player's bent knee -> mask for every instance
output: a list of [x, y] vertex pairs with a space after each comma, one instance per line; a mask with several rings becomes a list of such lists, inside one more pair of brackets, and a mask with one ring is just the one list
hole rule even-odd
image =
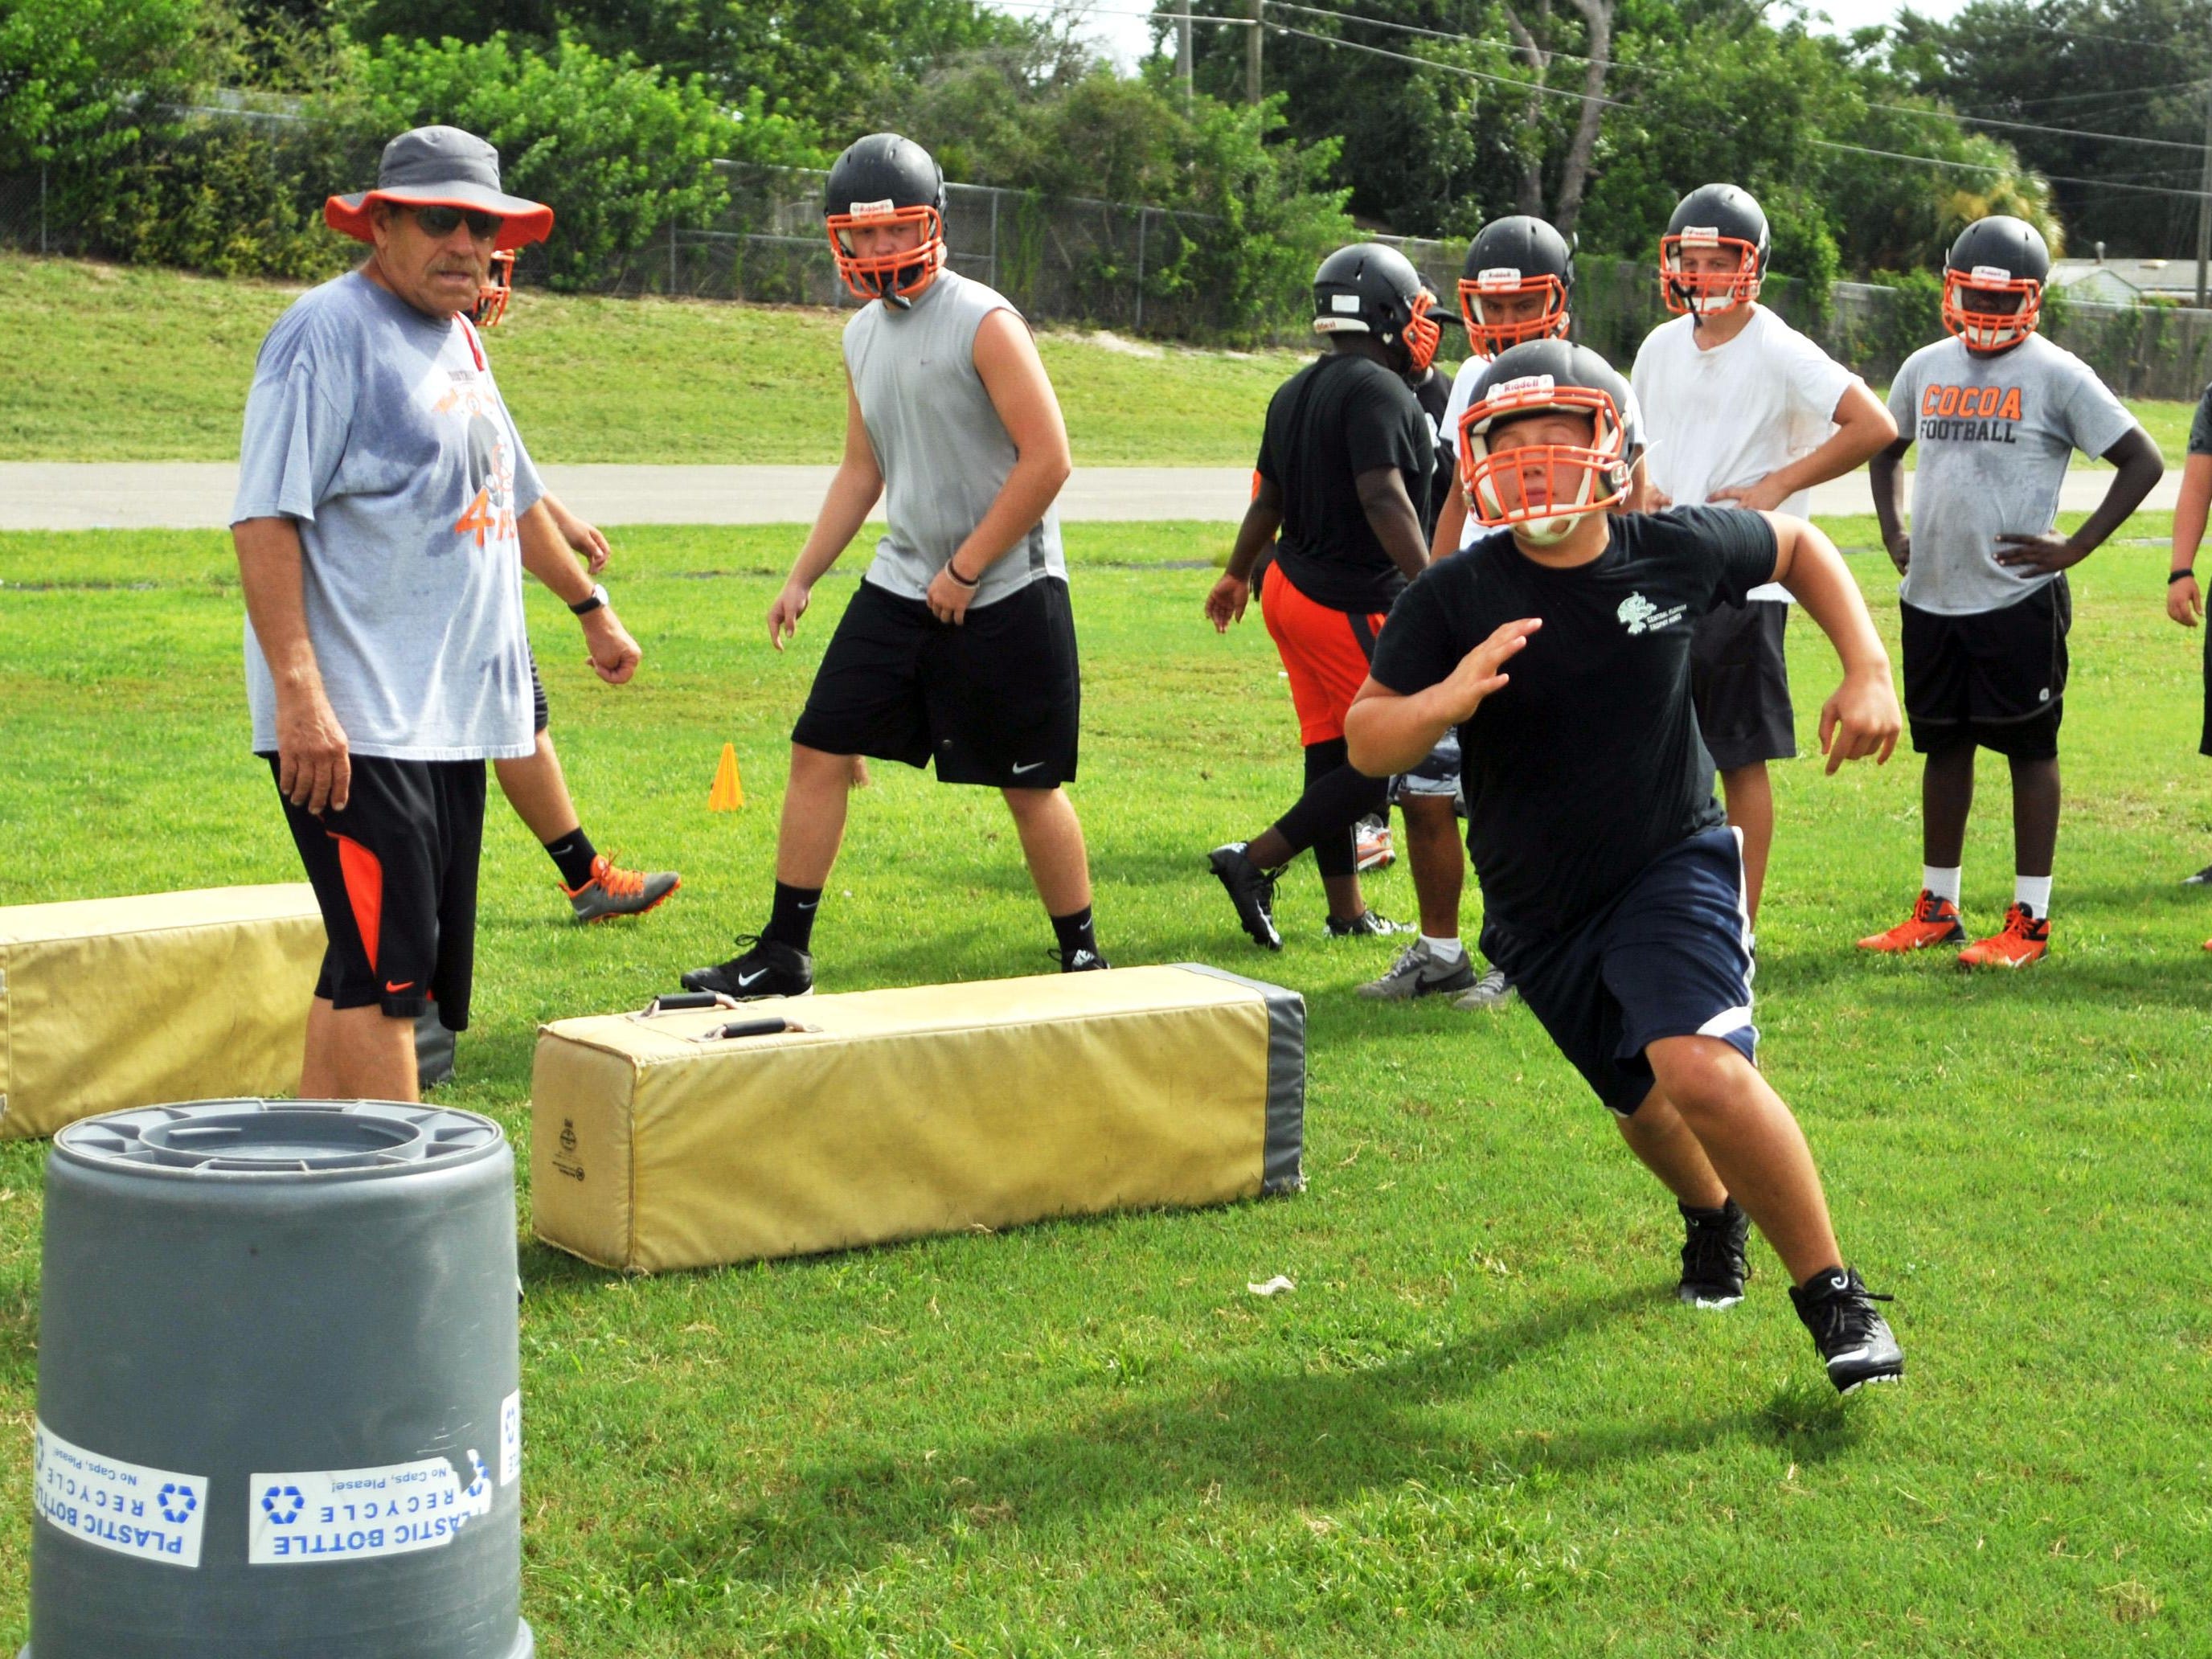
[[1656, 1040], [1646, 1048], [1645, 1055], [1656, 1079], [1656, 1091], [1685, 1116], [1694, 1117], [1714, 1110], [1725, 1110], [1757, 1085], [1758, 1073], [1742, 1052], [1726, 1038], [1692, 1034]]

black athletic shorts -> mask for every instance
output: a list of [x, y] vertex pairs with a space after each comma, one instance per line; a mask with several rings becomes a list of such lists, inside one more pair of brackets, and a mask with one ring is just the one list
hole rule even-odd
[[1644, 1052], [1654, 1040], [1691, 1034], [1719, 1037], [1755, 1063], [1749, 923], [1744, 907], [1741, 844], [1733, 829], [1719, 828], [1691, 836], [1660, 854], [1605, 910], [1566, 934], [1531, 940], [1486, 922], [1480, 945], [1484, 955], [1504, 973], [1555, 1043], [1608, 1109], [1623, 1117], [1632, 1114], [1654, 1088], [1654, 1075]]
[[939, 623], [922, 601], [906, 599], [863, 580], [836, 627], [791, 738], [794, 743], [832, 754], [857, 754], [923, 767], [933, 758], [939, 782], [1048, 789], [1076, 777], [1080, 694], [1076, 643], [1066, 583], [1045, 576], [1001, 600], [967, 611], [963, 625]]
[[550, 719], [549, 705], [544, 688], [532, 650], [528, 654], [531, 676], [533, 707], [533, 733], [542, 733], [547, 730]]
[[1784, 643], [1790, 605], [1755, 599], [1739, 606], [1722, 605], [1695, 623], [1691, 641], [1691, 693], [1704, 739], [1717, 769], [1726, 771], [1764, 761], [1794, 758], [1797, 749]]
[[[325, 921], [327, 946], [314, 994], [340, 1009], [376, 1006], [392, 1018], [416, 1019], [434, 1000], [443, 1024], [456, 1032], [467, 1027], [471, 997], [479, 860], [486, 793], [485, 763], [407, 761], [353, 756], [349, 805], [319, 817], [279, 796]], [[276, 775], [278, 758], [266, 756]]]
[[2069, 665], [2067, 638], [2071, 619], [2070, 592], [2063, 574], [2016, 602], [2002, 609], [1956, 616], [1931, 613], [1901, 603], [1905, 699], [1913, 749], [1924, 754], [1972, 743], [2017, 760], [2055, 757]]

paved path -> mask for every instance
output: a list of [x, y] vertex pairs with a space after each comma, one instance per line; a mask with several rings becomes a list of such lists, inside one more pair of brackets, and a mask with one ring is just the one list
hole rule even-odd
[[[0, 530], [62, 530], [93, 528], [221, 528], [227, 525], [236, 469], [228, 463], [0, 463]], [[748, 466], [579, 465], [542, 468], [548, 487], [585, 517], [604, 525], [810, 523], [820, 504], [832, 469], [826, 466]], [[1235, 521], [1249, 495], [1250, 472], [1243, 468], [1079, 467], [1059, 498], [1062, 519], [1083, 522], [1181, 520]], [[1815, 489], [1814, 512], [1831, 516], [1870, 511], [1865, 480], [1852, 476]], [[2111, 473], [2079, 470], [2068, 476], [2062, 498], [2066, 510], [2089, 511], [2101, 500]], [[2169, 471], [2145, 506], [2170, 511], [2179, 489], [2179, 470]]]

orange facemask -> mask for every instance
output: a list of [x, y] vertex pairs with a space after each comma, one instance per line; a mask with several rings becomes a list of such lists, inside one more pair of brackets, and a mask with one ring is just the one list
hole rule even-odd
[[[1972, 348], [1988, 350], [2014, 345], [2037, 331], [2043, 284], [2033, 278], [2014, 278], [2008, 270], [1978, 265], [1969, 271], [1946, 268], [1942, 300], [1942, 319], [1946, 329]], [[1968, 294], [1978, 295], [2008, 294], [2020, 295], [2018, 309], [2002, 313], [1975, 309], [1967, 303]]]
[[[1626, 434], [1618, 410], [1608, 394], [1595, 389], [1555, 386], [1548, 375], [1503, 385], [1468, 410], [1461, 422], [1461, 481], [1470, 510], [1484, 527], [1519, 527], [1529, 540], [1541, 544], [1562, 539], [1582, 516], [1610, 509], [1626, 498], [1631, 471], [1626, 453]], [[1498, 421], [1517, 413], [1560, 410], [1587, 414], [1594, 420], [1591, 446], [1530, 445], [1495, 451], [1490, 445], [1487, 432]], [[1563, 495], [1555, 485], [1562, 471], [1581, 481]], [[1509, 478], [1514, 485], [1510, 494], [1501, 487]]]
[[[1486, 356], [1495, 357], [1511, 346], [1535, 339], [1565, 337], [1570, 324], [1565, 284], [1554, 275], [1524, 280], [1517, 269], [1504, 268], [1480, 272], [1475, 278], [1462, 277], [1458, 283], [1458, 305], [1471, 342]], [[1547, 295], [1544, 312], [1535, 319], [1518, 322], [1486, 321], [1486, 308], [1491, 304], [1537, 292]]]
[[1425, 373], [1432, 364], [1441, 339], [1442, 327], [1427, 314], [1434, 306], [1436, 296], [1424, 289], [1414, 299], [1404, 335], [1413, 369], [1417, 373]]
[[[1738, 238], [1720, 237], [1712, 232], [1688, 229], [1680, 234], [1662, 236], [1660, 246], [1660, 273], [1663, 303], [1671, 314], [1717, 314], [1755, 300], [1760, 283], [1758, 252], [1754, 245]], [[1714, 249], [1734, 250], [1738, 263], [1734, 272], [1688, 272], [1681, 268], [1685, 249]]]
[[481, 287], [472, 320], [479, 330], [495, 327], [502, 319], [512, 295], [515, 253], [514, 250], [498, 250], [490, 254], [487, 280]]
[[[853, 204], [862, 211], [828, 215], [825, 223], [838, 271], [849, 290], [860, 300], [885, 299], [907, 300], [926, 286], [943, 264], [946, 254], [942, 217], [933, 206], [893, 207], [885, 204]], [[921, 225], [923, 234], [918, 246], [895, 253], [863, 257], [850, 251], [844, 235], [860, 225], [910, 224]]]

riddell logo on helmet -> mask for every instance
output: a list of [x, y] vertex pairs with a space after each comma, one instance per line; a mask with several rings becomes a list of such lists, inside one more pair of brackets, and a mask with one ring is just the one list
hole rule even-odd
[[1556, 386], [1555, 378], [1548, 374], [1520, 377], [1504, 382], [1490, 390], [1489, 397], [1495, 398], [1552, 391]]
[[2013, 273], [2008, 269], [1989, 265], [1978, 265], [1972, 267], [1970, 276], [1973, 282], [2003, 285], [2013, 282]]
[[1722, 239], [1717, 227], [1686, 227], [1679, 234], [1679, 240], [1684, 246], [1717, 246]]
[[1484, 269], [1477, 273], [1474, 284], [1480, 289], [1509, 289], [1520, 287], [1522, 273], [1518, 268], [1506, 267]]
[[851, 202], [848, 207], [849, 216], [855, 219], [866, 219], [889, 216], [896, 211], [895, 202], [887, 198], [868, 202]]

